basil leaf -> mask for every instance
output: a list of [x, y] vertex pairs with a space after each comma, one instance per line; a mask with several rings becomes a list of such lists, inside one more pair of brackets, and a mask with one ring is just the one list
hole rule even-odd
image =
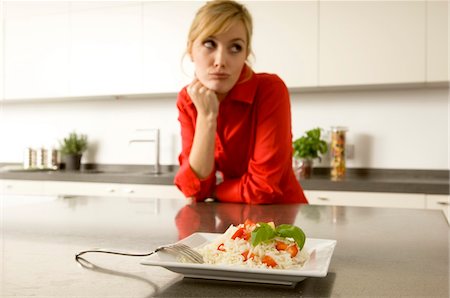
[[274, 229], [269, 225], [266, 223], [261, 223], [263, 222], [259, 223], [259, 227], [256, 228], [252, 231], [251, 236], [250, 243], [251, 241], [252, 246], [256, 246], [262, 242], [272, 239], [276, 236]]
[[293, 238], [297, 244], [300, 250], [303, 248], [305, 241], [306, 237], [305, 234], [302, 229], [299, 228], [299, 227], [287, 224], [283, 224], [276, 227], [276, 234], [282, 237], [287, 238], [285, 237]]

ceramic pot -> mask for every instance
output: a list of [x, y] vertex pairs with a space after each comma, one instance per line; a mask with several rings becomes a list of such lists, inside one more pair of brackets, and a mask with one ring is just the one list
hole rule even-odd
[[298, 159], [294, 158], [294, 171], [298, 179], [307, 179], [311, 177], [312, 173], [313, 164], [313, 160], [311, 159]]
[[70, 171], [76, 171], [80, 170], [81, 166], [81, 159], [82, 155], [80, 154], [71, 154], [67, 155], [63, 155], [62, 160], [65, 165], [65, 170]]

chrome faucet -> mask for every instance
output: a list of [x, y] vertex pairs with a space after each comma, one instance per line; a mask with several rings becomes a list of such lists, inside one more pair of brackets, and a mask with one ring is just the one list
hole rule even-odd
[[154, 167], [151, 173], [154, 174], [159, 174], [160, 172], [160, 165], [159, 161], [160, 155], [160, 132], [158, 128], [154, 128], [156, 129], [138, 129], [135, 131], [150, 131], [154, 132], [154, 136], [153, 138], [137, 139], [133, 139], [129, 141], [129, 144], [135, 143], [148, 142], [153, 142], [155, 146], [155, 162]]

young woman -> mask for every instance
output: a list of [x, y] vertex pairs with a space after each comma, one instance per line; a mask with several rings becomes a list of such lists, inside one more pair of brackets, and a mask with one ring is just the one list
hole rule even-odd
[[[246, 62], [251, 52], [252, 22], [251, 16], [245, 7], [237, 2], [217, 0], [209, 2], [199, 9], [191, 26], [188, 37], [187, 52], [195, 66], [195, 79], [179, 93], [177, 102], [182, 140], [182, 151], [179, 157], [180, 169], [175, 178], [175, 183], [184, 194], [194, 202], [212, 198], [222, 202], [235, 202], [253, 204], [286, 203], [308, 203], [292, 169], [292, 141], [290, 104], [288, 91], [282, 80], [276, 75], [263, 73], [255, 74]], [[221, 174], [222, 181], [217, 184], [216, 173]]]

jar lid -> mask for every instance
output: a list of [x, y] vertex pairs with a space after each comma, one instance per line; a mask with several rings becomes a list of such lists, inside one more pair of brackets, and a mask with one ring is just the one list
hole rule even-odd
[[344, 132], [348, 131], [348, 128], [343, 126], [332, 126], [331, 129], [331, 131], [336, 132]]

